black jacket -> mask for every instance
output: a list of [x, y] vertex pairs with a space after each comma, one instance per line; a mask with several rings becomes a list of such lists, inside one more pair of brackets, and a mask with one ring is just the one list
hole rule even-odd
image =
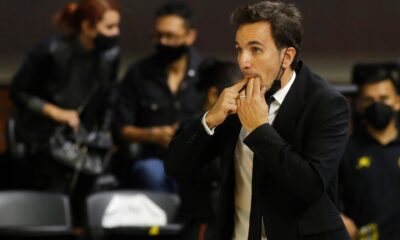
[[[117, 122], [115, 132], [118, 139], [121, 139], [121, 133], [124, 126], [131, 125], [138, 127], [150, 127], [179, 124], [192, 118], [197, 114], [202, 111], [202, 95], [196, 87], [199, 80], [197, 72], [201, 59], [197, 52], [193, 48], [189, 48], [188, 57], [189, 61], [187, 66], [186, 73], [176, 94], [172, 93], [168, 85], [167, 66], [156, 54], [154, 54], [133, 64], [128, 70], [119, 87], [119, 96], [120, 100], [118, 106]], [[163, 159], [166, 153], [166, 149], [156, 144], [150, 143], [139, 143], [139, 151], [134, 154], [133, 158], [140, 158], [157, 157]]]
[[[81, 117], [82, 124], [91, 125], [98, 121], [111, 121], [103, 119], [104, 115], [111, 116], [98, 108], [104, 109], [106, 104], [102, 100], [110, 97], [110, 87], [116, 80], [120, 49], [118, 47], [99, 53], [94, 52], [89, 56], [83, 56], [81, 47], [79, 46], [77, 38], [72, 36], [56, 36], [34, 46], [28, 53], [26, 59], [13, 78], [11, 84], [11, 99], [15, 103], [17, 110], [18, 134], [28, 141], [37, 140], [46, 141], [56, 125], [56, 123], [41, 114], [42, 108], [45, 103], [51, 103], [64, 108], [78, 108], [86, 99], [90, 95], [97, 81], [99, 89], [93, 96], [93, 98], [101, 101], [91, 101]], [[80, 88], [80, 94], [74, 91], [74, 87], [82, 83], [78, 81], [70, 85], [71, 71], [78, 64], [76, 59], [85, 61], [86, 58], [93, 62], [93, 72], [90, 72], [87, 79], [83, 76], [79, 76], [79, 72], [74, 73], [77, 78], [87, 81], [91, 81], [85, 89]], [[60, 94], [69, 86], [70, 92], [66, 93]]]
[[363, 129], [350, 137], [340, 166], [339, 184], [341, 191], [340, 198], [342, 206], [342, 212], [347, 216], [352, 219], [358, 228], [368, 229], [371, 236], [378, 234], [381, 240], [396, 240], [400, 239], [400, 189], [400, 134], [392, 141], [384, 145], [380, 143], [367, 132], [365, 124], [362, 124]]
[[[337, 208], [337, 176], [339, 163], [346, 143], [349, 114], [346, 99], [325, 81], [301, 64], [296, 71], [297, 76], [293, 84], [280, 108], [273, 125], [263, 124], [248, 135], [244, 142], [254, 153], [252, 183], [252, 192], [249, 235], [249, 239], [257, 240], [261, 239], [261, 218], [263, 218], [268, 240], [288, 240], [303, 239], [330, 240], [349, 239]], [[234, 225], [234, 190], [235, 182], [233, 162], [233, 155], [241, 126], [239, 118], [235, 115], [228, 118], [221, 126], [217, 127], [213, 136], [209, 136], [204, 129], [200, 117], [179, 132], [171, 144], [165, 166], [168, 174], [177, 177], [182, 176], [218, 155], [222, 157], [222, 169], [221, 198], [219, 203], [215, 239], [231, 239]]]

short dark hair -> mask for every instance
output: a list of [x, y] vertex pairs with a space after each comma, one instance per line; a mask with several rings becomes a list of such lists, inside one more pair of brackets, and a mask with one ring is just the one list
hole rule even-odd
[[162, 17], [170, 15], [175, 15], [181, 17], [184, 21], [185, 26], [188, 30], [189, 29], [195, 28], [195, 16], [194, 12], [186, 3], [182, 2], [168, 2], [160, 7], [156, 12], [156, 18]]
[[395, 77], [389, 72], [383, 69], [381, 69], [374, 72], [374, 73], [367, 77], [361, 82], [358, 83], [358, 89], [359, 87], [358, 95], [362, 94], [361, 93], [361, 89], [366, 85], [378, 83], [389, 80], [391, 82], [396, 93], [399, 94], [399, 87], [396, 81], [395, 82]]
[[296, 67], [298, 61], [301, 48], [302, 32], [302, 26], [301, 22], [302, 18], [300, 11], [293, 5], [278, 1], [274, 2], [267, 1], [264, 1], [253, 4], [249, 4], [238, 8], [231, 14], [231, 22], [233, 23], [236, 30], [242, 25], [264, 21], [269, 23], [271, 27], [272, 36], [278, 49], [281, 49], [287, 47], [292, 47], [296, 49], [296, 55], [291, 65], [292, 70]]
[[351, 82], [356, 85], [360, 88], [362, 86], [369, 83], [377, 83], [377, 82], [389, 79], [391, 80], [396, 88], [397, 92], [400, 93], [400, 62], [394, 61], [384, 61], [386, 62], [364, 63], [359, 63], [355, 64], [352, 70], [352, 78]]
[[199, 91], [203, 92], [208, 91], [211, 87], [215, 86], [220, 94], [225, 88], [230, 86], [234, 83], [238, 81], [242, 78], [242, 74], [236, 62], [229, 61], [219, 60], [215, 58], [207, 58], [200, 64], [198, 72], [199, 80], [197, 87]]

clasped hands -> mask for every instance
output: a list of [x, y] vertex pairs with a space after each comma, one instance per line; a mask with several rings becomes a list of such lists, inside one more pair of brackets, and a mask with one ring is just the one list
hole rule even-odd
[[267, 104], [264, 96], [267, 89], [266, 87], [261, 87], [261, 80], [258, 78], [251, 78], [247, 79], [244, 79], [232, 86], [224, 89], [214, 106], [209, 111], [205, 119], [206, 123], [211, 129], [223, 123], [229, 114], [237, 114], [245, 130], [249, 133], [261, 125], [269, 122], [268, 112], [269, 108]]

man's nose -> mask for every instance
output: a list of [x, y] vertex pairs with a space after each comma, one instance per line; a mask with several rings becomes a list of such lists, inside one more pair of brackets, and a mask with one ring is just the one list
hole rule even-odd
[[251, 63], [251, 58], [246, 54], [240, 54], [238, 57], [238, 61], [241, 68], [242, 69], [247, 69], [251, 68], [252, 64]]

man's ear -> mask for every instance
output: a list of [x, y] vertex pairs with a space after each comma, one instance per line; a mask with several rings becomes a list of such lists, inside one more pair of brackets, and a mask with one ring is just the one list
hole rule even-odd
[[283, 59], [284, 57], [282, 67], [285, 69], [290, 67], [297, 53], [296, 49], [293, 47], [287, 47], [284, 53]]
[[187, 34], [185, 38], [185, 41], [186, 45], [191, 46], [195, 41], [197, 37], [197, 30], [195, 29], [189, 29]]

